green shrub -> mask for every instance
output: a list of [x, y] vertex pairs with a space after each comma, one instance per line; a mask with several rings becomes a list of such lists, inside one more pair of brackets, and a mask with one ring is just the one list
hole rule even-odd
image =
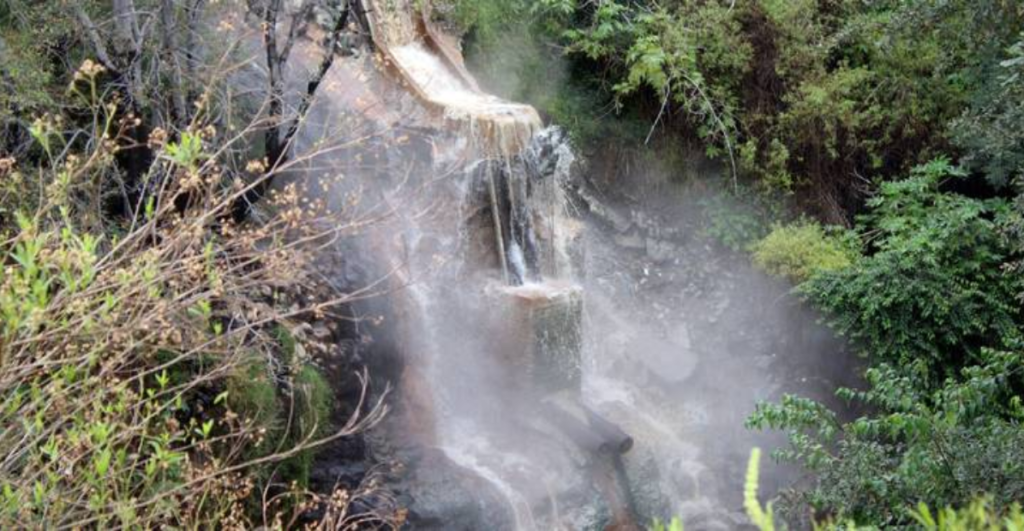
[[[311, 250], [297, 241], [322, 242], [344, 223], [322, 205], [306, 204], [293, 184], [267, 200], [266, 218], [258, 226], [231, 224], [228, 214], [238, 193], [236, 169], [245, 139], [262, 133], [250, 129], [220, 138], [214, 125], [198, 122], [176, 140], [151, 138], [156, 161], [147, 175], [161, 192], [147, 195], [138, 212], [119, 217], [104, 213], [104, 198], [119, 192], [107, 187], [118, 173], [117, 156], [132, 140], [110, 135], [135, 121], [106, 99], [102, 66], [87, 60], [74, 76], [65, 116], [42, 116], [28, 129], [35, 146], [24, 155], [0, 159], [0, 382], [0, 529], [82, 528], [219, 528], [228, 522], [243, 529], [295, 518], [315, 500], [341, 523], [350, 497], [325, 500], [285, 484], [256, 490], [260, 472], [295, 458], [296, 484], [307, 482], [311, 450], [333, 439], [355, 433], [381, 418], [378, 407], [333, 432], [329, 428], [330, 389], [319, 373], [274, 334], [274, 326], [308, 310], [265, 288], [292, 286], [303, 281]], [[286, 491], [293, 504], [265, 503], [265, 492]]]
[[967, 152], [964, 161], [970, 168], [983, 172], [987, 179], [997, 186], [1007, 186], [1015, 180], [1024, 176], [1024, 134], [1017, 125], [1024, 117], [1024, 36], [1007, 51], [1006, 58], [1002, 63], [1000, 75], [994, 76], [979, 93], [971, 109], [953, 124], [954, 140]]
[[[244, 421], [259, 429], [260, 435], [250, 450], [248, 458], [260, 458], [296, 447], [301, 448], [311, 442], [330, 433], [333, 401], [333, 390], [317, 368], [307, 363], [302, 363], [294, 369], [295, 375], [283, 375], [278, 383], [264, 359], [256, 358], [251, 362], [241, 367], [227, 380], [227, 402], [231, 410], [242, 416]], [[304, 449], [290, 457], [262, 468], [261, 479], [265, 482], [278, 482], [307, 487], [315, 453], [315, 449]], [[295, 338], [282, 326], [277, 326], [274, 334], [284, 350], [285, 359], [294, 359]]]
[[1024, 515], [1019, 504], [1014, 504], [1009, 510], [1004, 513], [993, 508], [988, 500], [983, 497], [974, 501], [968, 506], [959, 510], [950, 507], [934, 512], [922, 503], [911, 513], [915, 521], [926, 531], [1016, 531], [1024, 529]]
[[241, 366], [226, 381], [227, 403], [231, 411], [241, 415], [243, 421], [259, 427], [264, 433], [250, 450], [251, 457], [261, 457], [270, 454], [280, 441], [280, 433], [284, 420], [283, 407], [278, 396], [277, 386], [270, 374], [265, 360], [256, 357], [251, 361]]
[[762, 197], [742, 187], [739, 194], [721, 191], [701, 200], [700, 204], [704, 220], [702, 235], [735, 252], [745, 251], [753, 244], [765, 236], [770, 214], [763, 206]]
[[[975, 497], [960, 509], [948, 505], [934, 513], [927, 503], [920, 502], [915, 506], [908, 505], [900, 511], [913, 523], [926, 531], [1019, 531], [1024, 529], [1024, 514], [1019, 503], [1010, 503], [1003, 509], [992, 503], [990, 496]], [[787, 529], [783, 522], [779, 522], [774, 513], [772, 503], [763, 508], [758, 498], [760, 449], [754, 448], [749, 459], [744, 486], [744, 509], [752, 525], [760, 531], [773, 531], [778, 527]], [[860, 525], [856, 520], [831, 518], [820, 522], [811, 522], [809, 527], [819, 531], [872, 531], [881, 528], [876, 525]], [[654, 520], [650, 531], [684, 531], [685, 527], [681, 518], [673, 517], [668, 525], [658, 519]], [[853, 492], [853, 496], [863, 496], [864, 492]]]
[[304, 438], [320, 436], [330, 431], [330, 415], [333, 403], [333, 391], [329, 384], [320, 371], [312, 365], [305, 364], [294, 378], [294, 388], [296, 393], [300, 398], [300, 405], [298, 433], [300, 437]]
[[[329, 433], [333, 391], [317, 368], [305, 364], [294, 377], [292, 381], [290, 419], [286, 419], [291, 430], [285, 435], [283, 447], [301, 447]], [[310, 474], [316, 453], [315, 449], [303, 449], [295, 455], [283, 461], [276, 469], [279, 481], [293, 482], [303, 488], [308, 487]]]
[[1020, 335], [1021, 309], [1014, 296], [1021, 291], [1024, 280], [1020, 276], [1004, 274], [1002, 268], [1012, 257], [1013, 249], [1001, 234], [1009, 212], [1009, 204], [1002, 199], [982, 200], [940, 190], [946, 180], [961, 178], [959, 170], [941, 159], [915, 169], [908, 179], [883, 184], [869, 204], [872, 210], [862, 219], [864, 239], [869, 241], [872, 253], [848, 268], [814, 276], [800, 288], [808, 299], [829, 314], [833, 326], [840, 332], [862, 342], [874, 360], [912, 364], [924, 356], [929, 371], [944, 369], [956, 373], [983, 345], [1001, 349], [1007, 341]]
[[777, 224], [767, 236], [752, 246], [754, 264], [771, 275], [787, 278], [797, 284], [820, 272], [841, 270], [851, 265], [857, 258], [854, 241], [844, 233], [828, 230], [815, 222], [803, 221], [793, 224], [785, 225]]
[[[483, 58], [477, 65], [507, 73], [523, 87], [549, 84], [553, 72], [568, 72], [563, 86], [587, 87], [589, 106], [576, 106], [556, 117], [595, 131], [620, 119], [607, 116], [610, 107], [644, 126], [605, 130], [619, 144], [630, 135], [635, 146], [663, 133], [672, 143], [683, 137], [704, 139], [708, 152], [753, 177], [766, 188], [799, 193], [802, 206], [832, 223], [849, 222], [861, 207], [875, 177], [879, 180], [895, 177], [949, 149], [952, 123], [983, 91], [994, 97], [976, 104], [976, 112], [964, 119], [957, 136], [977, 154], [978, 167], [1011, 162], [1015, 110], [993, 120], [989, 111], [1013, 108], [1020, 83], [999, 83], [990, 74], [1006, 57], [1003, 51], [1016, 41], [1024, 15], [1015, 2], [1000, 0], [933, 2], [831, 2], [767, 0], [748, 2], [673, 0], [541, 1], [451, 0], [459, 19], [475, 27], [470, 55]], [[529, 60], [510, 70], [498, 58], [530, 56]], [[579, 140], [601, 142], [603, 135], [573, 135]], [[551, 99], [552, 108], [567, 107], [562, 96]], [[515, 33], [514, 46], [500, 36]], [[566, 51], [565, 61], [549, 50]]]
[[787, 395], [780, 404], [760, 404], [748, 422], [753, 427], [787, 430], [792, 446], [777, 457], [799, 461], [816, 474], [812, 485], [791, 495], [790, 514], [806, 513], [806, 505], [819, 512], [880, 526], [911, 525], [908, 504], [920, 501], [932, 507], [963, 506], [985, 493], [998, 512], [1024, 497], [1024, 436], [1023, 376], [1019, 369], [1024, 360], [1024, 318], [1015, 297], [1024, 280], [1002, 268], [1014, 255], [1013, 247], [1002, 235], [1009, 204], [1003, 199], [981, 200], [942, 190], [944, 183], [960, 178], [960, 171], [943, 159], [915, 169], [907, 179], [883, 184], [862, 220], [861, 234], [869, 252], [845, 268], [814, 274], [798, 288], [815, 305], [824, 310], [832, 327], [856, 340], [869, 360], [865, 390], [840, 389], [839, 397], [866, 406], [868, 413], [847, 423], [815, 401]]

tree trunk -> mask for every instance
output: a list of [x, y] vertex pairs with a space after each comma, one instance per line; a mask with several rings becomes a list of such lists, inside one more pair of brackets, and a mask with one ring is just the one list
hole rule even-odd
[[118, 43], [119, 51], [124, 52], [130, 51], [135, 49], [139, 40], [138, 36], [139, 32], [136, 17], [136, 12], [133, 0], [112, 0], [116, 38], [115, 42]]
[[307, 1], [292, 21], [283, 47], [279, 47], [276, 28], [282, 5], [281, 0], [271, 0], [264, 6], [263, 21], [263, 35], [268, 71], [268, 125], [265, 134], [265, 150], [268, 169], [266, 174], [260, 177], [260, 182], [232, 207], [233, 218], [238, 222], [247, 217], [251, 206], [260, 201], [272, 184], [274, 176], [288, 160], [288, 152], [321, 84], [332, 66], [336, 55], [335, 51], [341, 34], [348, 24], [350, 9], [347, 0], [329, 33], [319, 67], [307, 82], [305, 93], [301, 97], [296, 116], [289, 120], [284, 117], [284, 69], [293, 45], [298, 36], [298, 28], [310, 11], [312, 4]]
[[113, 42], [116, 59], [122, 66], [123, 81], [130, 100], [129, 105], [136, 111], [142, 107], [141, 79], [142, 75], [141, 54], [142, 41], [137, 20], [137, 12], [133, 0], [112, 0], [115, 32]]
[[179, 128], [184, 127], [189, 119], [186, 100], [186, 93], [184, 86], [182, 69], [178, 57], [179, 46], [178, 39], [179, 27], [175, 10], [174, 0], [162, 0], [159, 13], [163, 53], [163, 60], [167, 65], [170, 97], [172, 108], [170, 123]]
[[199, 85], [195, 81], [199, 66], [199, 52], [196, 38], [198, 34], [201, 17], [205, 0], [187, 0], [186, 9], [186, 20], [187, 24], [185, 42], [185, 80], [189, 87], [187, 94], [187, 101], [192, 103], [200, 97], [195, 88]]

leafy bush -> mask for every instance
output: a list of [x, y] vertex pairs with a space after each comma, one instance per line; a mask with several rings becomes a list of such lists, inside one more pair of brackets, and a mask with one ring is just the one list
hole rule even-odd
[[841, 233], [830, 233], [819, 224], [807, 221], [787, 225], [776, 225], [766, 237], [752, 246], [754, 263], [769, 274], [787, 278], [798, 283], [808, 279], [815, 273], [841, 270], [851, 265], [856, 258], [856, 247]]
[[1014, 180], [1024, 177], [1024, 134], [1017, 125], [1024, 117], [1024, 42], [1024, 35], [1020, 40], [1009, 47], [1000, 66], [1002, 71], [990, 78], [976, 97], [971, 108], [953, 124], [954, 140], [967, 152], [964, 161], [969, 167], [981, 171], [996, 186], [1006, 186], [1012, 184]]
[[709, 237], [725, 247], [735, 252], [747, 251], [753, 244], [765, 236], [770, 214], [759, 201], [763, 197], [741, 187], [739, 195], [720, 191], [700, 201], [700, 205], [703, 209], [704, 225], [702, 232], [705, 237]]
[[785, 419], [801, 414], [785, 401], [782, 406], [762, 406], [752, 418], [753, 425], [788, 429], [793, 449], [779, 456], [799, 455], [808, 468], [816, 473], [812, 485], [785, 495], [781, 511], [796, 522], [806, 518], [808, 506], [818, 518], [833, 518], [843, 521], [849, 520], [880, 527], [907, 525], [913, 520], [909, 513], [916, 499], [937, 507], [966, 505], [975, 497], [991, 494], [997, 515], [1021, 499], [1024, 474], [1019, 464], [1022, 435], [1018, 424], [989, 420], [974, 424], [961, 416], [945, 420], [942, 413], [922, 405], [913, 413], [883, 410], [874, 418], [867, 417], [831, 429], [836, 438], [831, 440], [816, 439], [816, 433], [825, 424], [817, 424], [807, 433]]
[[[304, 358], [283, 348], [274, 331], [313, 309], [288, 305], [285, 288], [303, 280], [312, 244], [330, 237], [346, 223], [320, 204], [303, 203], [295, 185], [287, 186], [268, 200], [266, 222], [240, 225], [231, 221], [231, 207], [252, 185], [237, 180], [239, 145], [253, 130], [221, 136], [213, 124], [195, 123], [172, 140], [165, 134], [150, 135], [157, 158], [148, 176], [155, 192], [139, 198], [139, 210], [122, 219], [104, 214], [103, 203], [119, 152], [135, 142], [123, 134], [136, 121], [105, 99], [98, 80], [104, 68], [87, 61], [76, 75], [67, 104], [76, 136], [68, 136], [53, 117], [41, 117], [31, 128], [36, 156], [5, 158], [0, 166], [0, 221], [2, 265], [0, 269], [0, 465], [0, 527], [8, 529], [67, 527], [211, 528], [220, 526], [289, 525], [310, 504], [321, 504], [329, 518], [343, 520], [349, 497], [322, 499], [287, 484], [291, 478], [273, 474], [257, 485], [259, 467], [299, 457], [299, 473], [308, 469], [308, 451], [335, 438], [355, 433], [380, 418], [380, 408], [326, 432], [330, 403], [325, 382]], [[288, 446], [260, 444], [267, 432], [290, 426]], [[262, 500], [260, 512], [245, 510], [251, 500]], [[286, 506], [264, 496], [296, 500]]]
[[870, 413], [850, 422], [840, 422], [834, 413], [814, 401], [790, 396], [775, 405], [760, 404], [749, 420], [750, 426], [788, 430], [792, 447], [776, 456], [801, 462], [818, 474], [811, 488], [796, 493], [788, 512], [797, 515], [805, 503], [822, 514], [882, 526], [911, 524], [908, 504], [920, 501], [932, 507], [963, 506], [986, 494], [997, 513], [1024, 497], [1024, 431], [1019, 426], [1024, 417], [1021, 394], [1024, 378], [1018, 369], [1024, 361], [1021, 307], [1014, 301], [1023, 279], [1003, 271], [1002, 265], [1013, 258], [1013, 249], [1000, 233], [1009, 211], [1007, 201], [974, 199], [941, 190], [945, 181], [958, 179], [961, 172], [942, 159], [916, 169], [908, 179], [883, 184], [863, 221], [862, 234], [869, 253], [846, 268], [813, 275], [799, 288], [814, 304], [825, 310], [831, 324], [860, 343], [871, 364], [865, 375], [868, 386], [864, 391], [840, 390], [840, 397], [866, 405]]
[[[530, 55], [530, 68], [512, 68], [520, 86], [551, 85], [551, 72], [570, 72], [557, 78], [567, 90], [546, 91], [554, 98], [533, 98], [528, 88], [515, 95], [549, 110], [584, 92], [589, 106], [577, 105], [555, 117], [567, 124], [582, 123], [590, 133], [573, 137], [590, 144], [613, 138], [615, 143], [647, 144], [656, 131], [705, 140], [707, 151], [771, 189], [794, 193], [802, 206], [830, 223], [847, 224], [862, 207], [874, 181], [898, 176], [949, 149], [954, 136], [979, 154], [979, 165], [998, 159], [991, 154], [1012, 152], [1012, 138], [1003, 132], [1014, 115], [1006, 112], [997, 122], [1003, 128], [991, 128], [990, 110], [1013, 107], [1016, 85], [994, 83], [991, 73], [1005, 58], [1003, 51], [1016, 41], [1024, 15], [1014, 3], [1000, 0], [936, 2], [921, 1], [868, 3], [760, 0], [747, 2], [674, 0], [666, 2], [617, 0], [594, 3], [559, 0], [536, 2], [500, 2], [496, 0], [451, 0], [479, 35], [469, 55], [485, 58], [477, 64], [508, 71], [500, 57]], [[990, 95], [959, 128], [951, 125], [983, 92]], [[623, 118], [642, 127], [602, 128]], [[609, 104], [622, 113], [621, 117], [607, 118]], [[549, 51], [565, 50], [568, 65]], [[517, 33], [513, 46], [499, 35]], [[498, 24], [498, 20], [516, 20], [516, 24]]]
[[[913, 523], [928, 531], [1017, 531], [1024, 528], [1024, 514], [1019, 503], [1011, 503], [1006, 511], [995, 508], [988, 497], [978, 497], [960, 509], [949, 506], [934, 512], [924, 501], [906, 510], [906, 514]], [[744, 486], [744, 509], [753, 526], [760, 531], [775, 531], [777, 519], [773, 513], [772, 503], [763, 508], [758, 500], [760, 449], [754, 448], [749, 459]], [[833, 519], [822, 522], [813, 522], [813, 528], [822, 531], [867, 531], [880, 528], [872, 525], [862, 526], [851, 520], [837, 521]], [[684, 531], [684, 522], [676, 516], [667, 525], [655, 518], [650, 531]], [[852, 493], [859, 496], [863, 493]]]
[[[1024, 132], [1017, 126], [1024, 117], [1024, 35], [1019, 40], [1007, 49], [998, 74], [990, 77], [976, 96], [970, 109], [953, 124], [954, 141], [965, 151], [964, 163], [968, 168], [982, 172], [991, 184], [1004, 190], [1015, 189], [1017, 194], [1005, 233], [1010, 243], [1019, 252], [1024, 252]], [[1024, 261], [1018, 260], [1008, 265], [1017, 275], [1024, 274]], [[1018, 297], [1024, 303], [1024, 291]]]
[[942, 159], [916, 169], [906, 180], [883, 184], [878, 194], [869, 202], [872, 212], [863, 218], [865, 237], [874, 253], [849, 268], [813, 277], [800, 289], [811, 302], [828, 312], [837, 331], [863, 342], [873, 359], [909, 364], [924, 358], [929, 372], [947, 368], [954, 373], [984, 346], [1001, 347], [1020, 335], [1021, 310], [1013, 296], [1022, 289], [1023, 278], [1002, 273], [1002, 265], [1012, 258], [1012, 250], [1000, 234], [1010, 207], [1001, 199], [981, 200], [939, 190], [945, 179], [956, 178], [960, 172]]
[[1005, 515], [993, 509], [987, 500], [980, 498], [961, 510], [946, 508], [933, 513], [926, 505], [920, 504], [912, 514], [914, 520], [927, 531], [968, 531], [1001, 530], [1014, 531], [1024, 528], [1024, 516], [1019, 505], [1014, 505]]

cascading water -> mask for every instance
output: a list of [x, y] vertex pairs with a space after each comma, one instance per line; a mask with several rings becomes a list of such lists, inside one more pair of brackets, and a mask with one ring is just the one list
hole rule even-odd
[[[579, 394], [582, 297], [573, 275], [571, 244], [580, 234], [567, 215], [563, 189], [574, 159], [567, 141], [557, 129], [542, 130], [537, 111], [480, 92], [423, 26], [415, 31], [418, 21], [399, 23], [401, 9], [414, 10], [389, 2], [373, 2], [375, 41], [392, 71], [435, 118], [439, 127], [454, 134], [450, 142], [435, 142], [433, 160], [462, 161], [463, 171], [455, 172], [411, 197], [393, 197], [394, 204], [431, 203], [429, 216], [401, 216], [402, 252], [386, 252], [409, 285], [395, 297], [402, 321], [403, 350], [407, 351], [407, 387], [415, 390], [416, 411], [433, 419], [420, 444], [438, 447], [450, 460], [488, 483], [505, 503], [513, 529], [566, 528], [566, 514], [581, 506], [559, 502], [568, 490], [586, 493], [586, 475], [579, 470], [591, 457], [543, 417], [558, 406], [541, 402], [555, 392]], [[589, 419], [573, 420], [583, 432], [589, 430]]]
[[[369, 90], [353, 98], [333, 97], [331, 82], [322, 105], [338, 105], [326, 117], [351, 108], [386, 108], [395, 139], [406, 137], [403, 126], [419, 134], [423, 161], [408, 168], [393, 166], [364, 176], [396, 213], [389, 222], [368, 230], [365, 254], [395, 274], [390, 329], [405, 364], [398, 388], [404, 405], [395, 421], [401, 436], [455, 464], [458, 471], [430, 469], [413, 478], [407, 503], [419, 528], [436, 529], [631, 529], [653, 517], [684, 516], [688, 529], [731, 529], [742, 525], [739, 499], [745, 454], [756, 441], [742, 434], [742, 418], [757, 398], [767, 398], [778, 389], [765, 369], [787, 344], [750, 344], [748, 331], [784, 325], [756, 312], [777, 302], [778, 292], [748, 305], [748, 292], [701, 294], [679, 279], [658, 286], [658, 275], [677, 270], [700, 277], [699, 264], [729, 273], [737, 268], [700, 255], [689, 264], [681, 257], [704, 244], [671, 242], [669, 219], [650, 229], [646, 211], [619, 213], [592, 196], [574, 174], [574, 155], [565, 134], [557, 128], [543, 128], [535, 109], [483, 94], [409, 0], [366, 0], [383, 66], [380, 87], [402, 87], [389, 96]], [[400, 148], [387, 147], [388, 156], [403, 164], [408, 157]], [[477, 520], [459, 520], [469, 505], [478, 508]], [[738, 327], [724, 313], [751, 316]], [[665, 197], [683, 210], [693, 202]], [[743, 370], [754, 359], [758, 370]]]
[[[558, 180], [566, 176], [550, 171], [569, 168], [569, 164], [528, 164], [526, 155], [514, 161], [480, 161], [429, 194], [442, 201], [431, 216], [404, 219], [403, 253], [409, 286], [396, 296], [404, 310], [406, 349], [417, 388], [426, 389], [415, 400], [431, 402], [431, 436], [423, 442], [441, 449], [452, 461], [490, 484], [503, 498], [515, 529], [550, 529], [561, 519], [556, 495], [565, 490], [564, 479], [575, 474], [581, 457], [561, 435], [536, 422], [536, 412], [545, 389], [579, 388], [580, 379], [579, 351], [582, 302], [579, 288], [563, 277], [547, 276], [569, 271], [569, 252], [560, 244], [571, 239], [550, 215], [550, 203], [535, 204], [542, 198], [557, 196]], [[561, 137], [550, 132], [538, 136], [534, 142]], [[498, 251], [499, 241], [510, 242], [504, 253]], [[543, 170], [530, 177], [524, 169], [528, 167]], [[509, 280], [503, 279], [501, 264], [509, 271]], [[516, 180], [538, 179], [528, 185]], [[559, 204], [555, 213], [564, 216]]]

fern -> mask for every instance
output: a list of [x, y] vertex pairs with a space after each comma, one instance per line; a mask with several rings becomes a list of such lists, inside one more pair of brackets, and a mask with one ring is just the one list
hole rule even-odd
[[770, 502], [765, 509], [763, 508], [757, 498], [759, 481], [759, 466], [761, 454], [760, 448], [754, 448], [751, 452], [746, 474], [744, 492], [744, 507], [748, 516], [754, 524], [762, 531], [775, 531], [773, 510]]
[[968, 507], [957, 510], [949, 507], [934, 512], [923, 502], [919, 503], [917, 509], [909, 512], [912, 517], [925, 531], [1019, 531], [1024, 530], [1024, 515], [1022, 515], [1020, 505], [1014, 504], [1005, 515], [1001, 515], [993, 508], [987, 499], [982, 498], [974, 501]]
[[684, 527], [680, 518], [674, 516], [667, 527], [660, 519], [655, 519], [652, 526], [651, 531], [684, 531]]

